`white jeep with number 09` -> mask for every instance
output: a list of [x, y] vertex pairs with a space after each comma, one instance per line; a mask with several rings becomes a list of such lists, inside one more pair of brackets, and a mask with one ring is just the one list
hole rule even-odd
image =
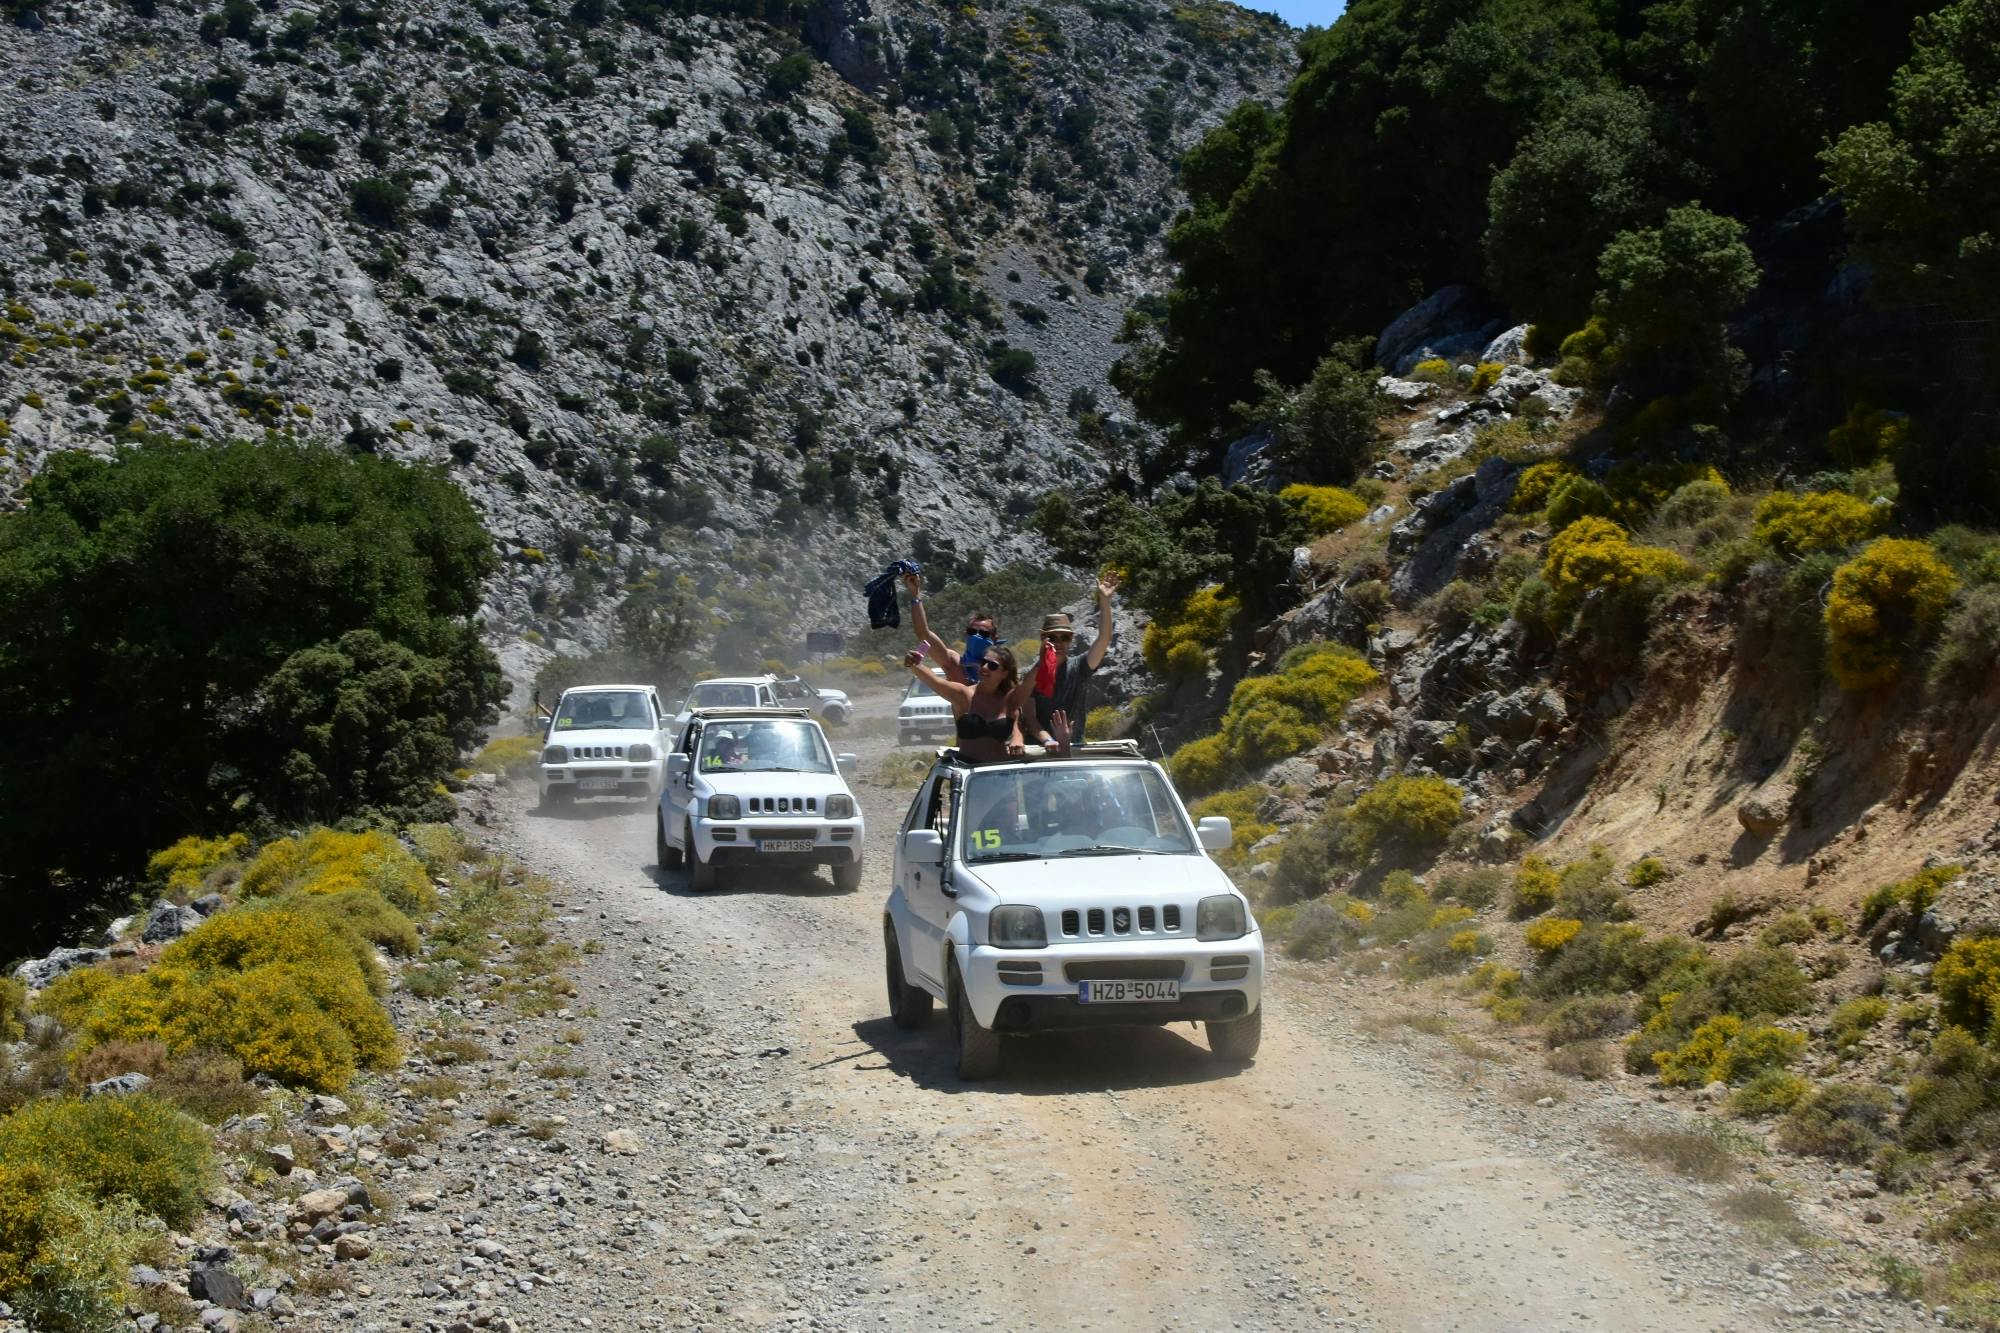
[[901, 1028], [919, 1027], [936, 999], [945, 1002], [959, 1076], [972, 1080], [998, 1072], [1002, 1035], [1088, 1027], [1202, 1021], [1215, 1056], [1242, 1064], [1254, 1059], [1261, 1039], [1262, 940], [1246, 898], [1206, 853], [1231, 842], [1229, 820], [1209, 817], [1195, 827], [1163, 771], [1128, 742], [1081, 746], [1074, 754], [967, 766], [947, 749], [922, 783], [898, 834], [891, 891], [882, 921], [891, 1019]]

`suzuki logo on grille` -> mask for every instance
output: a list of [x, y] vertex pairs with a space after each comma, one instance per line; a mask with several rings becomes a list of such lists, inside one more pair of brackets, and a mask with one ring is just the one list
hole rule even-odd
[[1113, 930], [1117, 933], [1126, 933], [1130, 931], [1131, 925], [1131, 915], [1129, 909], [1121, 907], [1113, 910]]

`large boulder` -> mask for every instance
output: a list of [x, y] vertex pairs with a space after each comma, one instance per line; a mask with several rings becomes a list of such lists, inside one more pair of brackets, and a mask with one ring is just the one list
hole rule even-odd
[[1390, 550], [1409, 554], [1392, 575], [1391, 591], [1399, 605], [1409, 606], [1437, 591], [1453, 577], [1459, 554], [1475, 536], [1492, 527], [1505, 511], [1521, 469], [1499, 457], [1485, 459], [1475, 472], [1424, 498], [1415, 514], [1392, 528]]
[[1736, 814], [1742, 827], [1753, 837], [1762, 839], [1772, 837], [1784, 828], [1789, 819], [1789, 802], [1781, 797], [1768, 792], [1759, 791], [1751, 794], [1737, 805]]
[[154, 944], [170, 942], [193, 930], [201, 924], [204, 918], [202, 912], [162, 900], [152, 908], [141, 938], [145, 943]]
[[1476, 288], [1457, 284], [1442, 288], [1397, 317], [1380, 333], [1375, 350], [1375, 362], [1394, 375], [1402, 376], [1423, 360], [1439, 358], [1455, 363], [1481, 353], [1490, 341], [1508, 326], [1502, 310], [1488, 295]]
[[72, 970], [105, 961], [109, 956], [108, 950], [93, 948], [59, 948], [43, 958], [24, 962], [16, 968], [14, 976], [32, 990], [42, 989]]

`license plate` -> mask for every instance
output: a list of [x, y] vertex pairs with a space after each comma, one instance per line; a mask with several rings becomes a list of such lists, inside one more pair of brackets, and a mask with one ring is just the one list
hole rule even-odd
[[758, 841], [759, 852], [808, 852], [814, 850], [815, 842], [811, 839], [766, 839]]
[[1180, 998], [1179, 981], [1175, 979], [1139, 979], [1135, 980], [1084, 981], [1079, 983], [1078, 1001], [1083, 1003], [1177, 1002]]
[[616, 790], [620, 785], [618, 779], [608, 778], [584, 778], [579, 781], [579, 787], [586, 791], [605, 791]]

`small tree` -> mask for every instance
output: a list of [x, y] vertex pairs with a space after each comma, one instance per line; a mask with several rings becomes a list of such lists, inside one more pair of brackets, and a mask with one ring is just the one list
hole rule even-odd
[[1694, 205], [1669, 210], [1661, 226], [1623, 232], [1612, 239], [1599, 257], [1597, 311], [1606, 318], [1628, 364], [1648, 364], [1681, 381], [1723, 388], [1736, 358], [1727, 340], [1724, 324], [1756, 287], [1759, 270], [1744, 237], [1743, 224]]

